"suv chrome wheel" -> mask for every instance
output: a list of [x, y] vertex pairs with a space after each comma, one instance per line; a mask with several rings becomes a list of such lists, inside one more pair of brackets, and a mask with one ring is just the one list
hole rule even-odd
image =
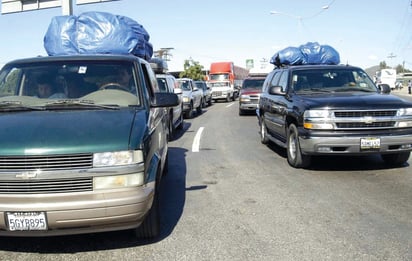
[[261, 129], [260, 127], [261, 143], [263, 144], [267, 144], [269, 140], [267, 136], [267, 132], [265, 123], [264, 118], [263, 116], [261, 119], [260, 125]]
[[301, 153], [301, 151], [299, 141], [299, 135], [297, 127], [293, 124], [291, 124], [288, 129], [287, 136], [287, 147], [286, 145], [287, 153], [287, 158], [288, 162], [292, 167], [299, 168], [304, 168], [310, 165], [311, 158], [309, 155], [305, 155]]

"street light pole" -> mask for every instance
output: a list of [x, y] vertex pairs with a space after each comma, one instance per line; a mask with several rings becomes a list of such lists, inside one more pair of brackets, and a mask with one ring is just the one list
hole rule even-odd
[[62, 0], [61, 5], [62, 3], [62, 15], [72, 15], [73, 13], [73, 7], [72, 9], [73, 4], [73, 0]]

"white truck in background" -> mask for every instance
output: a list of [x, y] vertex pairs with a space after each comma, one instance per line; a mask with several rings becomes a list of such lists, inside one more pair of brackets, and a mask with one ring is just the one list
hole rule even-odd
[[390, 86], [391, 90], [394, 90], [396, 86], [397, 74], [396, 69], [392, 69], [386, 68], [388, 69], [382, 69], [376, 72], [375, 80], [377, 85], [383, 84], [387, 84]]

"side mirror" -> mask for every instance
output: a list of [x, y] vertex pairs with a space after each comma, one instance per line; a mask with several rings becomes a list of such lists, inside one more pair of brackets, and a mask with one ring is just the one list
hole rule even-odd
[[287, 93], [283, 92], [283, 91], [281, 86], [271, 86], [268, 91], [269, 94], [274, 95], [284, 95]]
[[152, 100], [151, 105], [153, 107], [171, 107], [179, 105], [179, 99], [177, 95], [173, 93], [155, 93], [154, 99]]

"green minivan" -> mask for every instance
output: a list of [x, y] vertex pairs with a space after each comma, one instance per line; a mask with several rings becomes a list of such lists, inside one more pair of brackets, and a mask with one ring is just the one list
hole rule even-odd
[[0, 236], [41, 236], [75, 234], [131, 229], [140, 237], [155, 237], [160, 233], [159, 200], [159, 183], [168, 166], [167, 125], [164, 108], [178, 105], [178, 99], [175, 94], [159, 92], [155, 76], [148, 62], [133, 55], [97, 55], [50, 56], [16, 60], [5, 65], [0, 72]]

